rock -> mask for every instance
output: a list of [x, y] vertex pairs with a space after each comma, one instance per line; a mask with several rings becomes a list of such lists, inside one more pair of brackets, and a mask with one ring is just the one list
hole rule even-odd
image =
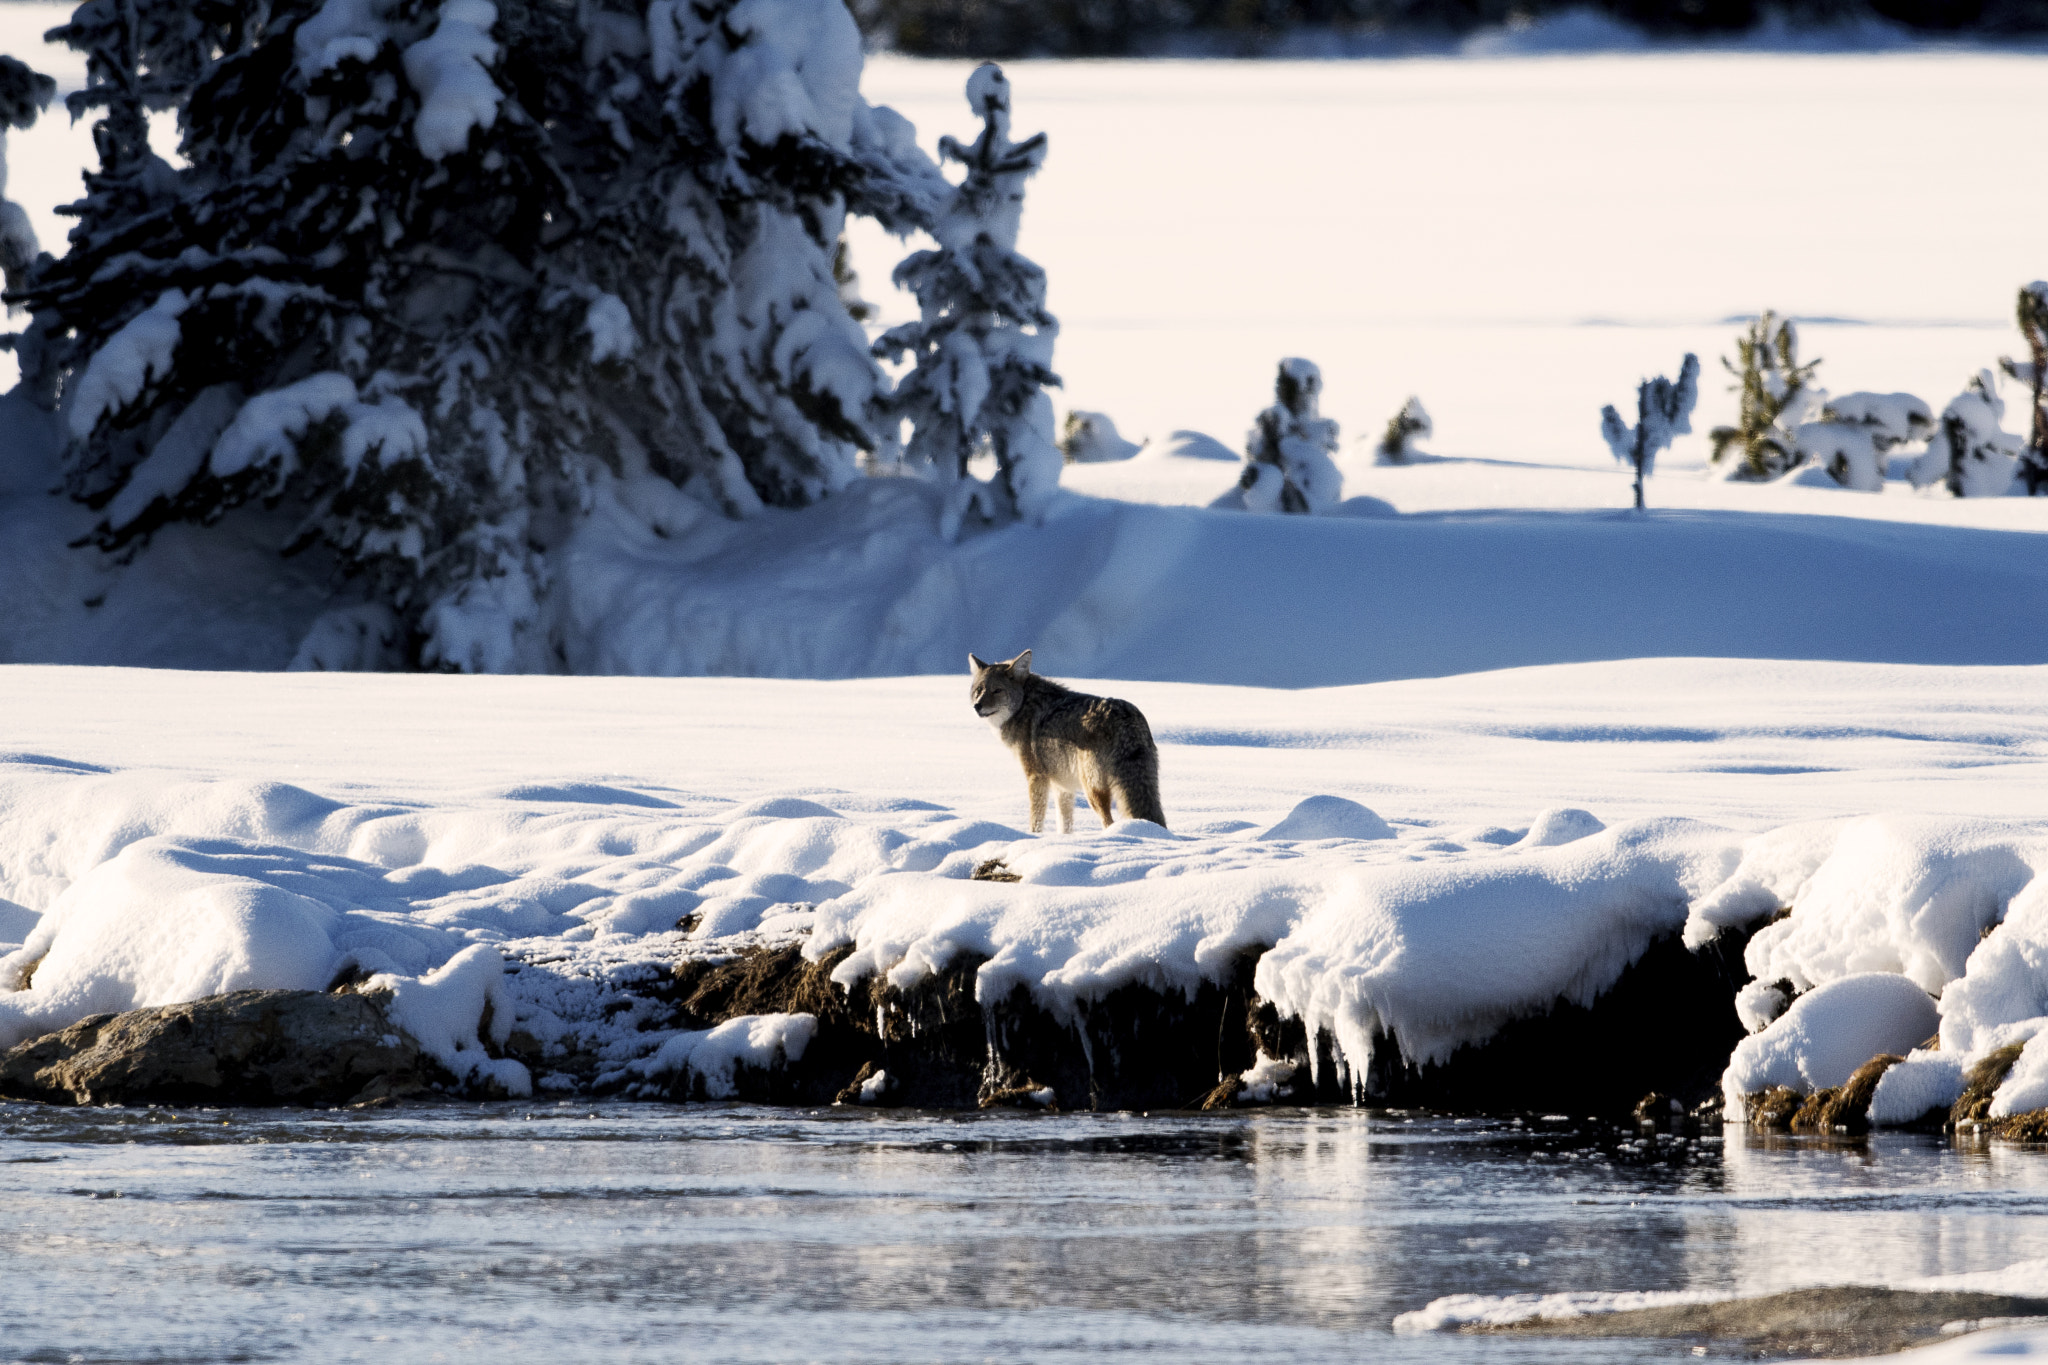
[[1788, 1131], [1795, 1116], [1799, 1114], [1807, 1098], [1789, 1087], [1779, 1086], [1743, 1096], [1746, 1120], [1751, 1127], [1761, 1131]]
[[1902, 1061], [1902, 1057], [1892, 1054], [1881, 1054], [1859, 1068], [1839, 1087], [1820, 1089], [1809, 1097], [1790, 1121], [1791, 1131], [1798, 1132], [1863, 1134], [1870, 1130], [1869, 1112], [1873, 1095], [1884, 1072]]
[[2016, 1043], [1992, 1051], [1979, 1060], [1968, 1072], [1964, 1093], [1955, 1103], [1950, 1112], [1950, 1124], [1960, 1132], [1992, 1125], [1989, 1113], [1992, 1098], [2016, 1064], [2025, 1044]]
[[1735, 1347], [1745, 1356], [1861, 1356], [1892, 1352], [1943, 1339], [1944, 1324], [2041, 1315], [2048, 1310], [2048, 1299], [1969, 1292], [1921, 1292], [1860, 1286], [1803, 1289], [1757, 1297], [1545, 1319], [1466, 1329], [1573, 1338], [1640, 1338]]
[[97, 1016], [0, 1054], [0, 1095], [70, 1104], [262, 1105], [348, 1103], [415, 1094], [426, 1087], [438, 1069], [413, 1040], [391, 1025], [379, 996], [298, 991], [241, 991], [191, 1002]]

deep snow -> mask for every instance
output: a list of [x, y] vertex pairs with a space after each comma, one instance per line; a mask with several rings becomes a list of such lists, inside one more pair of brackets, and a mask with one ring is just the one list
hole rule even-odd
[[[1714, 52], [1290, 63], [1013, 63], [1018, 127], [1048, 129], [1052, 152], [1028, 194], [1021, 247], [1048, 268], [1065, 405], [1102, 412], [1151, 447], [1132, 461], [1068, 466], [1047, 527], [944, 540], [933, 493], [893, 481], [739, 526], [647, 482], [608, 489], [586, 531], [555, 554], [554, 624], [571, 671], [840, 677], [951, 671], [964, 652], [1034, 648], [1054, 672], [1310, 687], [1555, 662], [1684, 654], [1974, 664], [2044, 662], [2047, 509], [2035, 500], [1730, 484], [1703, 477], [1705, 435], [1682, 438], [1648, 484], [1649, 518], [1627, 516], [1628, 480], [1601, 445], [1598, 412], [1691, 349], [1705, 364], [1696, 434], [1733, 416], [1718, 357], [1731, 353], [1740, 315], [1766, 305], [1797, 316], [1830, 390], [1914, 391], [1938, 410], [1969, 376], [2019, 345], [2008, 319], [2017, 286], [2044, 273], [2029, 225], [2048, 211], [2048, 194], [1983, 127], [2032, 126], [2044, 111], [2039, 54], [1927, 49], [1830, 54]], [[300, 657], [322, 609], [351, 606], [318, 553], [276, 561], [283, 525], [249, 511], [208, 532], [169, 528], [127, 572], [65, 545], [91, 528], [91, 514], [48, 498], [55, 436], [36, 413], [0, 406], [0, 574], [15, 610], [0, 626], [0, 660], [277, 669]], [[1166, 451], [1171, 431], [1203, 430], [1234, 453], [1285, 355], [1321, 366], [1324, 412], [1341, 421], [1344, 517], [1287, 525], [1199, 510], [1234, 483], [1235, 468]], [[90, 140], [59, 113], [10, 141], [10, 188], [54, 247]], [[924, 142], [963, 131], [964, 64], [875, 56], [862, 90], [914, 118]], [[1994, 211], [1933, 215], [1874, 207], [1871, 186], [1913, 182], [1936, 165], [1945, 182], [1997, 186]], [[1769, 189], [1770, 212], [1721, 211], [1788, 120], [1815, 166]], [[881, 329], [914, 314], [887, 274], [909, 248], [863, 226], [852, 246]], [[1383, 467], [1371, 455], [1386, 420], [1414, 393], [1435, 419], [1427, 457]], [[0, 46], [31, 53], [61, 5], [0, 2]], [[74, 53], [36, 56], [69, 89], [82, 78]], [[1683, 174], [1630, 177], [1652, 159]], [[1317, 135], [1290, 135], [1307, 110]]]
[[[1058, 1014], [1133, 980], [1171, 990], [1222, 977], [1239, 950], [1261, 945], [1260, 994], [1334, 1036], [1347, 1071], [1384, 1046], [1430, 1061], [1560, 997], [1590, 1001], [1658, 934], [1705, 936], [1794, 906], [1749, 945], [1750, 973], [1813, 991], [1738, 1053], [1728, 1085], [1839, 1082], [1833, 1051], [1909, 1047], [1927, 1036], [1938, 990], [1943, 1055], [1965, 1058], [2042, 1030], [2048, 825], [2029, 818], [2048, 787], [2048, 674], [2040, 669], [1949, 669], [1650, 660], [1292, 694], [1174, 683], [1115, 686], [1146, 710], [1160, 739], [1169, 831], [1140, 821], [1059, 837], [1021, 834], [1021, 780], [950, 678], [835, 683], [191, 674], [15, 667], [0, 672], [14, 755], [0, 769], [0, 936], [26, 945], [0, 964], [11, 986], [36, 962], [31, 987], [0, 995], [0, 1036], [14, 1041], [93, 1013], [249, 986], [320, 987], [348, 965], [398, 978], [451, 1056], [474, 1048], [484, 963], [509, 958], [510, 1014], [545, 1043], [576, 1034], [622, 1077], [681, 1063], [713, 1040], [648, 1032], [606, 1010], [618, 987], [691, 953], [802, 940], [811, 956], [851, 944], [840, 980], [878, 971], [906, 985], [965, 951], [981, 954], [984, 997], [1022, 985]], [[1829, 1002], [1872, 972], [1888, 972], [1899, 1001], [1840, 1013]], [[803, 1046], [802, 1025], [767, 1022], [742, 1029], [759, 1056]], [[998, 855], [1023, 878], [1012, 884], [967, 881], [974, 864]], [[2026, 1055], [2012, 1082], [2032, 1094], [2037, 1064]]]

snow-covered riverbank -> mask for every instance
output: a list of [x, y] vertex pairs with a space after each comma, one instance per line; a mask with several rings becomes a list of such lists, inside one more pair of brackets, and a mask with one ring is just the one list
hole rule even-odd
[[[1363, 1075], [1375, 1046], [1430, 1063], [1562, 998], [1588, 1004], [1658, 937], [1752, 927], [1793, 908], [1749, 941], [1749, 1022], [1767, 1024], [1793, 997], [1865, 972], [1895, 973], [1916, 1000], [1941, 993], [1941, 1057], [1918, 1065], [1933, 1107], [1960, 1094], [1962, 1063], [2030, 1037], [2048, 1015], [2040, 971], [2048, 828], [2024, 818], [2048, 788], [2048, 693], [2041, 671], [1679, 662], [1573, 667], [1299, 694], [1165, 684], [1114, 688], [1144, 705], [1160, 735], [1170, 832], [1138, 822], [1065, 836], [1021, 832], [1022, 782], [950, 679], [834, 683], [209, 675], [19, 668], [2, 672], [17, 752], [0, 775], [0, 862], [13, 976], [37, 962], [30, 988], [0, 997], [9, 1042], [97, 1013], [245, 988], [321, 989], [346, 968], [418, 979], [453, 959], [534, 964], [508, 980], [517, 1023], [543, 1045], [642, 1063], [670, 1036], [607, 1007], [618, 984], [706, 950], [800, 941], [812, 959], [851, 946], [833, 976], [847, 987], [874, 973], [905, 987], [961, 958], [980, 962], [976, 995], [994, 1002], [1019, 986], [1058, 1020], [1130, 983], [1177, 993], [1226, 980], [1241, 952], [1259, 949], [1259, 996], [1336, 1043], [1334, 1061]], [[1818, 991], [1765, 1035], [1758, 1084], [1840, 1085], [1828, 1039], [1870, 1020]], [[1995, 1113], [2048, 1105], [2026, 1056]], [[1020, 882], [971, 882], [970, 869], [1000, 857]], [[471, 1036], [486, 995], [465, 984], [466, 1020]]]

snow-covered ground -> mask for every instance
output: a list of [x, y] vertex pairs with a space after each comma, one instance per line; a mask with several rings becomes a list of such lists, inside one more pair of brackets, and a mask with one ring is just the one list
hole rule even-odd
[[[1881, 53], [1674, 52], [1329, 62], [1015, 63], [1019, 129], [1047, 128], [1053, 153], [1029, 192], [1023, 247], [1049, 269], [1066, 404], [1110, 412], [1128, 436], [1156, 438], [1135, 461], [1069, 468], [1049, 526], [941, 542], [921, 489], [877, 488], [737, 527], [656, 489], [623, 487], [559, 562], [552, 620], [574, 671], [835, 677], [951, 671], [962, 654], [1035, 648], [1049, 670], [1099, 676], [1309, 687], [1579, 660], [1694, 654], [1985, 665], [2042, 662], [2048, 502], [1952, 498], [1895, 481], [1879, 494], [1706, 479], [1702, 433], [1734, 411], [1716, 357], [1732, 353], [1738, 317], [1764, 305], [1797, 315], [1830, 390], [1914, 390], [1938, 408], [1975, 371], [2019, 347], [2009, 319], [2016, 287], [2047, 272], [2031, 227], [2048, 212], [2048, 192], [1990, 129], [2031, 126], [2047, 113], [2040, 55], [1915, 48]], [[319, 553], [277, 562], [280, 527], [247, 512], [208, 532], [172, 527], [127, 571], [65, 545], [90, 529], [92, 513], [48, 499], [54, 445], [31, 411], [0, 406], [0, 573], [14, 608], [0, 628], [0, 660], [278, 669], [293, 659], [334, 589]], [[1171, 431], [1204, 430], [1235, 452], [1283, 354], [1321, 363], [1353, 517], [1286, 526], [1197, 510], [1233, 483], [1234, 465], [1168, 453]], [[1650, 519], [1624, 516], [1629, 484], [1598, 438], [1598, 413], [1692, 349], [1706, 362], [1700, 413], [1649, 483]], [[58, 112], [9, 142], [9, 188], [55, 247], [90, 139]], [[965, 131], [964, 64], [872, 57], [864, 91], [913, 117], [925, 141]], [[61, 5], [4, 0], [0, 43], [77, 86], [79, 59], [39, 48]], [[1398, 469], [1372, 465], [1369, 444], [1410, 392], [1436, 419], [1428, 458]], [[911, 315], [886, 275], [905, 247], [863, 230], [853, 250], [884, 325]], [[1931, 185], [1971, 185], [1984, 204], [1966, 213], [1925, 207]]]
[[[806, 939], [812, 953], [852, 944], [842, 977], [880, 971], [906, 983], [966, 950], [986, 955], [984, 992], [1024, 985], [1057, 1011], [1134, 980], [1169, 989], [1224, 975], [1238, 950], [1265, 944], [1260, 992], [1336, 1035], [1349, 1065], [1361, 1066], [1382, 1029], [1417, 1061], [1485, 1037], [1506, 1018], [1602, 991], [1654, 936], [1684, 929], [1691, 941], [1793, 904], [1749, 949], [1753, 973], [1807, 990], [1870, 972], [1893, 972], [1918, 1009], [1878, 1009], [1913, 1033], [1941, 990], [1942, 1075], [1917, 1078], [1926, 1092], [1961, 1088], [1956, 1063], [2048, 1024], [2036, 958], [2048, 938], [2038, 870], [2048, 866], [2048, 671], [1650, 660], [1297, 693], [1179, 684], [1117, 685], [1157, 727], [1170, 832], [1141, 822], [1033, 838], [1021, 831], [1022, 781], [953, 678], [817, 682], [241, 675], [20, 667], [0, 671], [12, 756], [0, 770], [0, 937], [26, 943], [0, 971], [37, 966], [30, 988], [0, 996], [0, 1037], [17, 1040], [96, 1012], [250, 986], [321, 987], [347, 964], [416, 979], [462, 955], [446, 990], [482, 1010], [472, 973], [502, 954], [529, 965], [512, 980], [518, 1018], [543, 1039], [577, 1033], [635, 1063], [667, 1041], [604, 1014], [609, 986], [706, 946]], [[1842, 1014], [1822, 988], [1755, 1040], [1810, 1085], [1839, 1084]], [[998, 855], [1024, 878], [1016, 884], [968, 882], [971, 866]], [[2026, 1058], [2012, 1081], [2021, 1109], [2048, 1102]], [[1760, 1026], [1784, 1007], [1749, 1001]]]

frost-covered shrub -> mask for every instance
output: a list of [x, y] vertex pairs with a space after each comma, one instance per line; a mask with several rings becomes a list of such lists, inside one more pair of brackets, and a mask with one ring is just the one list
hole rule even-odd
[[1125, 460], [1137, 454], [1142, 447], [1123, 438], [1112, 419], [1106, 414], [1073, 409], [1067, 414], [1060, 444], [1066, 463], [1095, 463]]
[[[984, 126], [971, 146], [943, 136], [939, 144], [941, 159], [961, 163], [966, 173], [930, 226], [938, 247], [911, 255], [895, 270], [894, 281], [919, 300], [920, 320], [890, 330], [874, 345], [877, 355], [914, 362], [886, 405], [891, 422], [907, 418], [913, 430], [903, 453], [910, 466], [956, 484], [947, 515], [949, 535], [971, 507], [988, 517], [1008, 513], [1036, 522], [1051, 502], [1063, 462], [1046, 387], [1060, 382], [1050, 367], [1058, 323], [1044, 307], [1045, 272], [1016, 251], [1026, 181], [1042, 165], [1048, 145], [1042, 132], [1020, 143], [1010, 140], [1010, 87], [998, 65], [979, 66], [967, 83], [967, 102]], [[986, 447], [994, 453], [998, 470], [993, 490], [970, 478], [967, 462]]]
[[[95, 542], [129, 552], [169, 521], [211, 522], [252, 501], [292, 514], [291, 547], [318, 545], [403, 621], [410, 661], [466, 670], [544, 669], [557, 661], [545, 607], [555, 553], [611, 478], [659, 477], [730, 516], [813, 500], [854, 477], [856, 452], [874, 445], [886, 379], [842, 303], [832, 257], [849, 209], [902, 231], [929, 222], [947, 188], [900, 118], [859, 98], [860, 36], [839, 0], [615, 0], [608, 5], [515, 0], [87, 0], [63, 35], [89, 58], [74, 114], [95, 112], [98, 155], [69, 255], [38, 269], [19, 295], [37, 315], [24, 369], [68, 425], [67, 490], [102, 513]], [[173, 169], [148, 149], [145, 109], [176, 108], [187, 167]]]
[[1738, 357], [1721, 361], [1738, 382], [1732, 387], [1739, 395], [1739, 414], [1736, 426], [1713, 428], [1711, 461], [1724, 466], [1728, 478], [1749, 480], [1771, 479], [1793, 467], [1798, 457], [1794, 428], [1819, 415], [1826, 393], [1812, 386], [1812, 376], [1819, 362], [1798, 362], [1796, 326], [1788, 319], [1781, 323], [1766, 309], [1737, 342]]
[[2048, 282], [2036, 281], [2019, 290], [2016, 321], [2029, 348], [2029, 360], [2001, 359], [2001, 369], [2028, 387], [2031, 395], [2031, 425], [2025, 451], [2019, 457], [2017, 477], [2030, 497], [2048, 491]]
[[2005, 404], [1997, 392], [1993, 372], [1981, 371], [1942, 411], [1927, 450], [1914, 467], [1912, 480], [1919, 488], [1941, 483], [1956, 497], [2002, 496], [2013, 491], [2017, 468], [2028, 447], [2024, 438], [2001, 430]]
[[1696, 355], [1688, 352], [1682, 360], [1680, 376], [1675, 382], [1661, 375], [1641, 382], [1638, 389], [1638, 420], [1632, 428], [1611, 404], [1601, 410], [1601, 432], [1616, 460], [1634, 469], [1634, 499], [1637, 510], [1645, 508], [1644, 479], [1653, 472], [1656, 454], [1669, 448], [1676, 436], [1690, 433], [1690, 415], [1696, 403], [1699, 363]]
[[38, 254], [38, 244], [25, 210], [5, 197], [7, 170], [5, 142], [8, 129], [29, 129], [54, 95], [56, 82], [12, 58], [0, 54], [0, 282], [13, 289]]
[[1860, 491], [1882, 491], [1890, 455], [1904, 445], [1929, 439], [1935, 428], [1933, 413], [1925, 402], [1910, 394], [1857, 392], [1827, 399], [1820, 421], [1802, 423], [1794, 432], [1797, 463], [1823, 471], [1839, 486]]
[[1338, 423], [1318, 415], [1322, 381], [1319, 368], [1307, 359], [1286, 358], [1279, 363], [1275, 388], [1276, 402], [1259, 413], [1247, 437], [1245, 463], [1237, 486], [1212, 503], [1213, 507], [1296, 514], [1320, 513], [1340, 500], [1342, 477], [1331, 457], [1338, 448]]
[[1410, 396], [1399, 411], [1389, 420], [1374, 453], [1378, 464], [1395, 464], [1404, 463], [1419, 452], [1415, 443], [1433, 435], [1433, 423], [1417, 396]]

